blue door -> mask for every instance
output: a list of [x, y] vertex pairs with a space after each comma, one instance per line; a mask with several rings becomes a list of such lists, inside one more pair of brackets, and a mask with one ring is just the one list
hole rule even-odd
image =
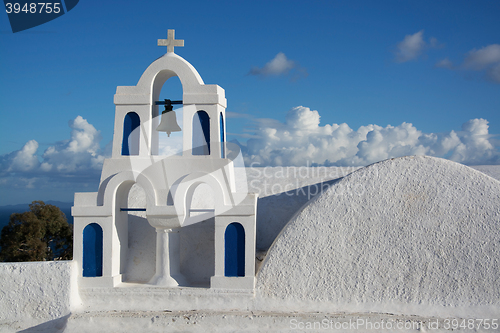
[[245, 232], [243, 226], [239, 223], [233, 222], [227, 226], [224, 237], [225, 241], [225, 276], [231, 277], [240, 276], [245, 276]]
[[103, 233], [102, 229], [99, 225], [95, 223], [91, 223], [84, 228], [83, 235], [83, 277], [93, 277], [102, 276], [103, 256]]

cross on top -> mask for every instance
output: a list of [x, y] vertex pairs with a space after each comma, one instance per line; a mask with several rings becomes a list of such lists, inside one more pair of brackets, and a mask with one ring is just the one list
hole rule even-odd
[[167, 46], [167, 53], [174, 53], [174, 47], [176, 46], [183, 47], [184, 45], [184, 40], [175, 40], [175, 30], [169, 28], [168, 33], [168, 39], [158, 39], [158, 46]]

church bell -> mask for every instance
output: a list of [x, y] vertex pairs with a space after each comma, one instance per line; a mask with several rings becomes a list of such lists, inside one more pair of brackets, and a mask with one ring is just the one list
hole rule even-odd
[[165, 100], [165, 109], [162, 113], [161, 117], [161, 121], [159, 125], [156, 129], [158, 131], [166, 132], [169, 137], [172, 132], [178, 132], [182, 129], [178, 126], [175, 111], [173, 111], [173, 109], [172, 102], [169, 100]]

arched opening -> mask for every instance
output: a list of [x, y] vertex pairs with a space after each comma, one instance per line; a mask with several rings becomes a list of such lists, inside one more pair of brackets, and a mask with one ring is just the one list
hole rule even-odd
[[181, 271], [183, 275], [187, 278], [192, 286], [205, 287], [210, 287], [210, 279], [215, 273], [215, 220], [213, 216], [215, 211], [215, 192], [209, 184], [202, 182], [191, 186], [186, 194], [186, 205], [188, 218], [180, 232], [180, 243]]
[[83, 233], [83, 277], [97, 277], [102, 276], [103, 258], [103, 232], [101, 227], [96, 223], [91, 223], [84, 228]]
[[197, 185], [194, 190], [188, 207], [189, 209], [189, 215], [190, 217], [212, 212], [213, 214], [215, 207], [215, 194], [210, 185], [204, 183], [200, 183], [202, 184]]
[[[183, 150], [183, 134], [182, 130], [183, 126], [183, 104], [173, 104], [173, 112], [175, 112], [176, 122], [181, 129], [181, 131], [171, 132], [169, 137], [166, 132], [158, 132], [158, 155], [164, 156], [181, 155]], [[181, 101], [183, 98], [183, 90], [181, 82], [178, 76], [173, 76], [168, 78], [161, 88], [161, 91], [159, 95], [158, 101], [163, 101], [166, 99], [173, 101]], [[162, 105], [157, 106], [159, 118], [157, 120], [154, 128], [155, 130], [159, 122], [160, 124], [162, 111], [166, 108]]]
[[115, 223], [120, 244], [121, 259], [120, 268], [120, 273], [124, 274], [124, 282], [129, 282], [146, 283], [155, 272], [156, 244], [156, 236], [155, 229], [148, 223], [146, 215], [147, 200], [145, 190], [138, 183], [126, 182], [119, 186], [116, 194], [117, 196], [116, 202], [117, 208]]
[[192, 155], [210, 155], [210, 119], [207, 112], [203, 111], [197, 111], [193, 118], [193, 136]]
[[139, 155], [139, 150], [140, 128], [140, 118], [136, 112], [130, 112], [125, 115], [123, 129], [122, 152], [122, 155]]
[[220, 142], [221, 146], [220, 148], [221, 154], [221, 158], [225, 158], [225, 140], [224, 123], [224, 119], [222, 111], [220, 114]]
[[234, 222], [227, 226], [225, 232], [224, 236], [225, 250], [225, 258], [224, 262], [225, 272], [225, 276], [232, 277], [236, 277], [245, 276], [245, 232], [243, 227], [240, 223]]

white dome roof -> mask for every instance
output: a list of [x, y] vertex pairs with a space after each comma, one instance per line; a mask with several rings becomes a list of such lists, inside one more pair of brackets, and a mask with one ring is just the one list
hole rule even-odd
[[387, 160], [359, 170], [342, 179], [327, 191], [314, 199], [291, 220], [271, 247], [258, 275], [257, 290], [264, 302], [280, 301], [289, 306], [288, 310], [329, 311], [370, 311], [427, 315], [437, 314], [471, 316], [475, 313], [485, 318], [487, 313], [499, 314], [500, 307], [500, 182], [466, 166], [442, 159], [418, 156]]

